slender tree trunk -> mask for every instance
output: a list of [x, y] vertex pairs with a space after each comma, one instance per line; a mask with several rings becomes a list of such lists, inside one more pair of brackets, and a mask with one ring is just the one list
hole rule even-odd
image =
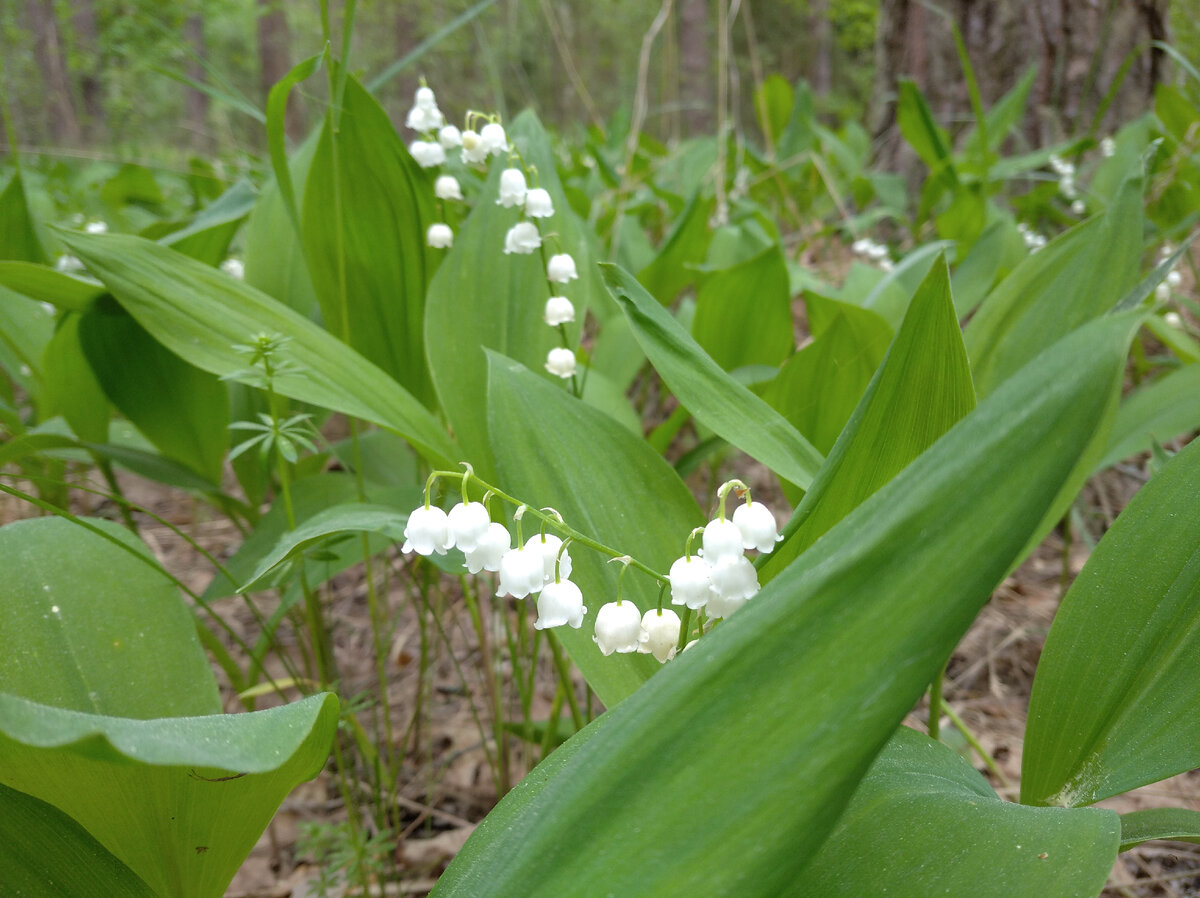
[[714, 125], [713, 108], [713, 89], [715, 77], [710, 39], [708, 0], [684, 0], [679, 8], [679, 41], [680, 69], [682, 80], [680, 95], [684, 110], [685, 129], [689, 134], [710, 133]]
[[49, 117], [49, 135], [55, 143], [73, 145], [78, 144], [81, 138], [81, 130], [72, 94], [59, 27], [55, 13], [52, 0], [28, 0], [27, 8], [36, 46], [36, 56], [42, 75], [45, 92], [45, 108]]
[[[260, 86], [264, 103], [272, 86], [284, 77], [290, 71], [291, 65], [289, 54], [290, 34], [282, 0], [258, 0], [258, 22], [257, 35], [260, 65]], [[305, 131], [301, 108], [292, 96], [289, 100], [286, 119], [286, 133], [295, 140], [304, 135]]]
[[810, 0], [809, 6], [812, 43], [814, 50], [811, 82], [814, 93], [821, 96], [830, 94], [833, 84], [833, 46], [834, 40], [829, 0]]
[[90, 140], [105, 141], [107, 131], [103, 103], [103, 89], [99, 74], [99, 42], [97, 18], [92, 0], [74, 0], [71, 23], [75, 41], [87, 62], [82, 70], [76, 75], [84, 116], [84, 127]]
[[[209, 97], [204, 92], [189, 86], [186, 95], [186, 126], [189, 133], [191, 146], [196, 152], [203, 152], [211, 148], [212, 143], [208, 127]], [[202, 82], [206, 74], [200, 61], [205, 56], [206, 48], [203, 17], [198, 13], [188, 18], [185, 24], [185, 38], [195, 55], [188, 65], [188, 75], [193, 81]]]

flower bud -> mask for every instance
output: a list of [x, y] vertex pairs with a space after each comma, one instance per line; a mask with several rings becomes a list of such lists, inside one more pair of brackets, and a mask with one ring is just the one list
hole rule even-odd
[[714, 520], [705, 526], [702, 538], [703, 554], [706, 561], [713, 565], [724, 559], [735, 559], [743, 556], [743, 537], [740, 528], [730, 520]]
[[637, 607], [630, 601], [620, 601], [603, 605], [597, 615], [593, 639], [606, 657], [614, 652], [623, 653], [636, 652], [640, 645], [641, 629], [641, 615]]
[[505, 241], [504, 254], [530, 254], [536, 251], [541, 245], [541, 237], [535, 224], [527, 221], [521, 221], [511, 227], [506, 234]]
[[557, 283], [567, 283], [578, 278], [575, 261], [570, 254], [554, 254], [550, 259], [547, 266], [547, 277], [549, 281]]
[[462, 145], [462, 137], [461, 133], [457, 127], [453, 125], [444, 125], [438, 132], [438, 142], [444, 149], [448, 150]]
[[428, 556], [434, 553], [444, 555], [453, 545], [453, 540], [449, 533], [448, 518], [445, 512], [437, 506], [420, 506], [410, 513], [404, 531], [405, 541], [401, 548], [402, 552], [406, 554], [414, 551], [423, 556]]
[[669, 573], [669, 578], [673, 604], [680, 604], [694, 610], [704, 607], [711, 596], [711, 566], [706, 559], [697, 555], [680, 557], [673, 564]]
[[453, 243], [453, 233], [450, 227], [444, 223], [435, 223], [428, 228], [427, 233], [427, 245], [432, 248], [437, 248], [442, 249], [451, 247]]
[[733, 522], [741, 532], [743, 549], [755, 548], [760, 552], [770, 552], [777, 541], [781, 540], [782, 536], [778, 534], [775, 520], [769, 509], [761, 502], [744, 504], [735, 510], [732, 517]]
[[550, 350], [548, 354], [545, 366], [546, 370], [558, 377], [566, 379], [572, 377], [576, 372], [576, 357], [574, 352], [567, 348], [558, 347]]
[[434, 187], [435, 196], [439, 199], [444, 200], [464, 200], [459, 182], [453, 175], [443, 174], [436, 179]]
[[490, 517], [486, 508], [482, 503], [476, 502], [460, 503], [454, 505], [448, 514], [448, 524], [450, 535], [455, 546], [465, 552], [474, 550], [486, 534], [491, 523]]
[[525, 214], [532, 218], [544, 218], [553, 216], [554, 212], [552, 200], [547, 190], [543, 188], [535, 188], [528, 190], [525, 199]]
[[650, 609], [642, 616], [638, 652], [652, 654], [660, 663], [664, 663], [674, 657], [681, 630], [681, 621], [677, 613], [670, 609]]
[[442, 165], [446, 160], [445, 150], [439, 143], [419, 140], [413, 142], [409, 148], [412, 156], [419, 166], [426, 168]]
[[519, 168], [508, 168], [501, 173], [499, 184], [499, 195], [496, 203], [507, 208], [523, 205], [526, 199], [527, 187], [524, 174]]
[[575, 321], [575, 310], [570, 300], [564, 296], [552, 296], [547, 300], [544, 310], [544, 321], [551, 326], [558, 326], [558, 325]]
[[569, 580], [547, 583], [542, 589], [537, 601], [538, 617], [534, 625], [538, 630], [559, 626], [568, 625], [576, 629], [580, 628], [587, 609], [583, 602], [582, 594], [578, 586]]
[[480, 139], [486, 147], [486, 151], [492, 155], [498, 155], [510, 150], [504, 129], [499, 123], [492, 122], [484, 126], [480, 132]]

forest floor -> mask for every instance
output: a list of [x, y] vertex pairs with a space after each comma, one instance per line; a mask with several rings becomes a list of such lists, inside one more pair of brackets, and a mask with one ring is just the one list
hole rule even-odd
[[[387, 599], [397, 622], [391, 644], [388, 694], [395, 730], [415, 747], [405, 755], [396, 800], [404, 829], [394, 846], [394, 858], [405, 873], [404, 882], [387, 888], [387, 895], [425, 895], [472, 830], [498, 799], [476, 714], [487, 717], [488, 700], [478, 678], [460, 674], [482, 657], [461, 595], [450, 582], [442, 615], [445, 633], [423, 668], [418, 662], [422, 630], [408, 567], [394, 552]], [[1085, 563], [1089, 548], [1077, 537], [1067, 547], [1056, 531], [1001, 585], [953, 654], [944, 695], [994, 760], [1000, 776], [993, 774], [951, 726], [943, 723], [943, 738], [962, 741], [962, 751], [1004, 797], [1016, 799], [1026, 712], [1035, 668], [1047, 632], [1066, 585]], [[329, 770], [292, 793], [228, 890], [227, 898], [310, 898], [356, 893], [353, 889], [320, 885], [319, 868], [298, 844], [305, 824], [344, 821], [346, 812]], [[1200, 897], [1200, 846], [1156, 841], [1119, 856], [1103, 898]], [[365, 583], [360, 566], [334, 579], [326, 602], [344, 694], [370, 689], [375, 681]], [[130, 498], [166, 518], [220, 558], [238, 546], [238, 531], [186, 496], [132, 479], [126, 483]], [[1087, 484], [1080, 501], [1094, 539], [1100, 535], [1145, 479], [1142, 468], [1132, 463], [1106, 471]], [[145, 520], [142, 535], [169, 569], [199, 592], [206, 586], [211, 566], [171, 529]], [[1178, 805], [1200, 811], [1200, 770], [1101, 803], [1119, 811]], [[256, 625], [240, 599], [219, 601], [220, 613], [239, 631], [253, 637]], [[546, 718], [556, 683], [548, 664], [538, 678], [533, 718]], [[510, 766], [515, 781], [526, 771], [521, 742], [512, 736]], [[923, 702], [907, 718], [908, 725], [925, 730], [928, 709]], [[418, 733], [409, 730], [418, 701], [422, 709]], [[236, 710], [237, 701], [226, 689], [228, 710]]]

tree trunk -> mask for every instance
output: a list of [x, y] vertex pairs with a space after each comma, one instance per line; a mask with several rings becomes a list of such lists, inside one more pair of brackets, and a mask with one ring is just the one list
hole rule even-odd
[[[290, 34], [282, 0], [258, 0], [258, 20], [257, 35], [260, 65], [260, 86], [264, 103], [273, 85], [287, 75], [291, 67], [289, 55]], [[301, 108], [293, 95], [289, 99], [286, 118], [286, 133], [295, 140], [303, 137], [305, 130]]]
[[76, 75], [84, 116], [84, 126], [91, 141], [105, 142], [107, 127], [104, 113], [102, 84], [99, 75], [99, 42], [97, 18], [92, 0], [75, 0], [71, 20], [75, 41], [88, 64]]
[[60, 144], [77, 145], [81, 137], [81, 130], [72, 95], [59, 28], [52, 0], [28, 0], [28, 11], [32, 30], [34, 34], [36, 58], [41, 71], [45, 93], [44, 107], [49, 116], [49, 134], [54, 142]]
[[681, 83], [680, 97], [684, 108], [684, 123], [686, 132], [693, 135], [711, 132], [714, 126], [714, 107], [713, 90], [715, 75], [710, 42], [708, 0], [684, 0], [679, 8], [679, 44]]
[[[186, 93], [186, 127], [189, 133], [191, 146], [197, 152], [202, 153], [211, 149], [212, 141], [209, 134], [208, 124], [209, 96], [196, 88], [189, 86]], [[194, 55], [189, 62], [187, 73], [190, 79], [197, 82], [202, 82], [206, 76], [201, 62], [206, 52], [203, 16], [196, 14], [189, 17], [185, 23], [184, 36]]]
[[833, 49], [834, 39], [829, 0], [810, 0], [809, 6], [812, 43], [814, 48], [811, 84], [814, 93], [820, 96], [828, 95], [832, 91], [833, 83]]

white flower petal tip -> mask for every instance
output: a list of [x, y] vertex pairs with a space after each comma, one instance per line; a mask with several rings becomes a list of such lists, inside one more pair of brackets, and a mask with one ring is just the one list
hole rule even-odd
[[444, 555], [454, 544], [449, 531], [448, 516], [441, 508], [434, 506], [427, 507], [421, 506], [410, 512], [404, 531], [405, 541], [400, 550], [406, 554], [412, 552], [425, 556], [435, 554]]
[[414, 142], [409, 146], [410, 153], [415, 161], [423, 168], [434, 167], [443, 164], [446, 160], [446, 151], [439, 143], [419, 140]]
[[744, 555], [742, 531], [732, 520], [718, 520], [710, 521], [704, 528], [702, 539], [703, 556], [712, 566], [724, 559], [737, 559]]
[[711, 595], [711, 566], [706, 559], [697, 555], [680, 557], [673, 564], [669, 573], [669, 578], [673, 604], [682, 605], [694, 610], [705, 607]]
[[538, 617], [534, 625], [539, 630], [566, 625], [579, 630], [587, 611], [580, 588], [571, 581], [563, 579], [558, 582], [547, 583], [542, 589], [537, 601]]
[[641, 643], [641, 613], [631, 601], [621, 601], [603, 605], [597, 615], [593, 639], [605, 656], [614, 653], [631, 653], [637, 651]]
[[545, 367], [551, 374], [564, 379], [572, 377], [576, 372], [576, 360], [575, 353], [570, 349], [559, 347], [549, 350]]
[[574, 259], [570, 254], [554, 254], [550, 259], [547, 266], [547, 277], [549, 281], [556, 283], [567, 283], [579, 277]]
[[510, 595], [515, 598], [521, 599], [540, 590], [544, 584], [544, 567], [541, 554], [535, 551], [527, 551], [522, 546], [506, 551], [500, 559], [498, 596]]
[[562, 541], [558, 536], [551, 534], [539, 534], [530, 538], [525, 544], [525, 549], [536, 554], [542, 559], [543, 567], [543, 582], [549, 584], [555, 581], [555, 565], [558, 564], [558, 579], [565, 579], [570, 576], [572, 569], [572, 561], [568, 550], [564, 550], [559, 560], [559, 551], [562, 546]]
[[516, 168], [508, 168], [501, 172], [498, 193], [497, 204], [508, 208], [519, 206], [523, 206], [526, 200], [527, 189], [526, 180], [523, 172]]
[[491, 521], [486, 507], [480, 502], [461, 502], [452, 507], [448, 515], [449, 532], [455, 546], [466, 552], [475, 550], [488, 531]]
[[547, 190], [543, 188], [532, 188], [527, 191], [525, 198], [525, 214], [532, 218], [543, 218], [552, 217], [554, 213], [552, 198]]
[[733, 513], [732, 520], [741, 533], [743, 549], [753, 548], [760, 552], [770, 552], [782, 537], [777, 531], [777, 525], [771, 512], [763, 503], [757, 502], [752, 504], [748, 503], [738, 507]]
[[677, 613], [670, 609], [651, 609], [646, 611], [641, 620], [641, 631], [639, 637], [639, 652], [651, 654], [662, 664], [675, 656], [681, 628], [681, 621]]
[[506, 233], [504, 250], [504, 254], [530, 254], [536, 251], [541, 245], [541, 237], [535, 224], [527, 221], [521, 221], [511, 227]]
[[465, 561], [464, 565], [470, 573], [476, 574], [483, 570], [494, 572], [499, 571], [502, 558], [511, 548], [511, 537], [505, 525], [493, 522], [489, 524], [486, 532], [473, 550], [464, 550]]
[[564, 296], [552, 296], [547, 300], [544, 310], [544, 320], [549, 326], [554, 326], [575, 321], [575, 309], [570, 300]]
[[726, 558], [714, 564], [711, 571], [712, 585], [712, 594], [705, 609], [710, 618], [724, 618], [729, 616], [757, 593], [759, 586], [756, 570], [747, 558], [743, 556], [735, 559]]
[[429, 227], [426, 237], [427, 245], [432, 248], [443, 249], [452, 247], [453, 241], [453, 232], [449, 226], [443, 223], [435, 223]]
[[459, 201], [463, 200], [463, 196], [459, 182], [453, 175], [443, 174], [436, 179], [434, 187], [435, 196], [439, 199], [444, 200], [455, 200]]

